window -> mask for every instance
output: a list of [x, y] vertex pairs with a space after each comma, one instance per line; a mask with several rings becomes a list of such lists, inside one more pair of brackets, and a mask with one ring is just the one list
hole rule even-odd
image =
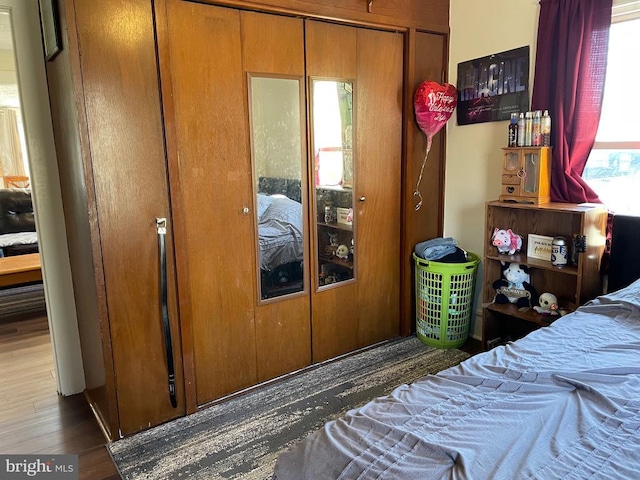
[[586, 164], [582, 177], [612, 211], [619, 214], [633, 214], [640, 215], [640, 97], [636, 91], [640, 70], [640, 2], [625, 0], [614, 0], [612, 25], [610, 31], [608, 57], [602, 113], [595, 144]]

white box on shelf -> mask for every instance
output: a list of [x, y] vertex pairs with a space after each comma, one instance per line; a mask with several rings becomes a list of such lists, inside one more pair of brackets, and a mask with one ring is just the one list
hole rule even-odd
[[344, 208], [338, 207], [337, 209], [336, 207], [337, 219], [337, 223], [342, 224], [348, 225], [352, 225], [352, 219], [353, 215], [352, 212], [353, 210], [349, 208]]
[[551, 261], [551, 254], [553, 237], [545, 236], [534, 234], [528, 234], [527, 239], [527, 256], [533, 258], [544, 260]]

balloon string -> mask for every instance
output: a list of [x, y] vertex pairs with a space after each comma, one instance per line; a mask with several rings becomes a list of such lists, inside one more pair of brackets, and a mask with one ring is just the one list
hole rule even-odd
[[416, 212], [422, 207], [423, 199], [419, 189], [420, 184], [422, 180], [423, 174], [427, 159], [431, 146], [432, 140], [432, 136], [427, 136], [427, 145], [425, 154], [416, 186], [416, 190], [414, 192], [414, 196], [418, 197], [418, 203], [415, 207]]

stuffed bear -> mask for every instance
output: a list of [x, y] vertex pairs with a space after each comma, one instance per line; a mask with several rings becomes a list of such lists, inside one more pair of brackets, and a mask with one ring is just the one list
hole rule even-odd
[[538, 296], [536, 290], [530, 283], [530, 276], [528, 267], [515, 263], [505, 263], [502, 272], [502, 278], [493, 283], [493, 287], [496, 291], [496, 295], [494, 301], [499, 304], [514, 303], [520, 308], [529, 308], [538, 303]]

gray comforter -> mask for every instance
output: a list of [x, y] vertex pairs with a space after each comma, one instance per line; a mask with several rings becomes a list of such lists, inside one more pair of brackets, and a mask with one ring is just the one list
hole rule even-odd
[[600, 297], [589, 304], [516, 342], [473, 357], [458, 366], [398, 388], [389, 396], [379, 398], [333, 422], [280, 456], [273, 477], [279, 480], [366, 479], [536, 479], [637, 478], [640, 474], [640, 280], [620, 292]]
[[300, 203], [280, 195], [269, 196], [258, 194], [258, 226], [260, 257], [260, 267], [264, 270], [271, 270], [288, 263], [299, 261], [303, 260], [302, 207]]

